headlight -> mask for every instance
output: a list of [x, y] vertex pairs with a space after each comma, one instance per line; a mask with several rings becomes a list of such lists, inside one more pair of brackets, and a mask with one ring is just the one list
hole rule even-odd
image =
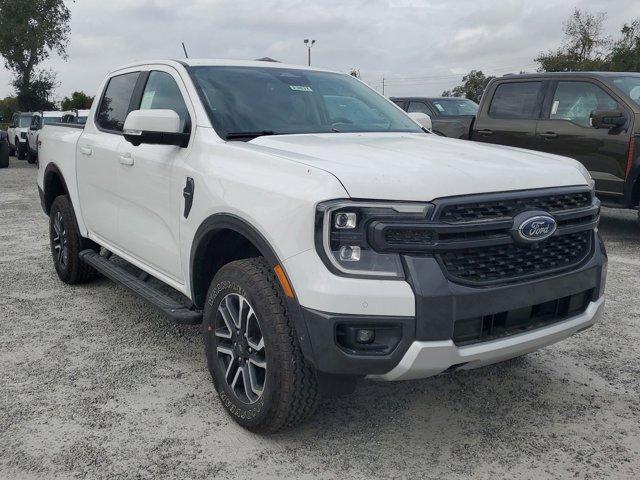
[[336, 273], [344, 275], [370, 277], [404, 278], [404, 273], [399, 253], [383, 252], [375, 248], [374, 238], [381, 231], [376, 227], [383, 222], [387, 225], [398, 223], [424, 222], [432, 211], [432, 205], [421, 203], [397, 203], [359, 202], [342, 200], [319, 203], [316, 213], [316, 249], [327, 266]]
[[596, 189], [595, 188], [595, 181], [588, 170], [583, 164], [578, 162], [578, 168], [592, 190]]

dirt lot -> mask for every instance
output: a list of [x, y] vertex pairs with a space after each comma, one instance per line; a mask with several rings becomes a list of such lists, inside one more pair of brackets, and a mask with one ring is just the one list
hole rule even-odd
[[632, 212], [605, 211], [601, 225], [610, 255], [607, 308], [604, 320], [591, 329], [564, 342], [505, 364], [419, 381], [390, 384], [363, 382], [352, 396], [325, 402], [310, 422], [299, 429], [268, 438], [247, 433], [232, 423], [218, 403], [205, 366], [199, 327], [177, 326], [116, 285], [105, 280], [72, 289], [57, 280], [50, 257], [46, 221], [39, 206], [34, 167], [13, 159], [10, 168], [0, 173], [0, 478], [181, 478], [501, 478], [510, 479], [555, 478], [640, 478], [640, 229]]

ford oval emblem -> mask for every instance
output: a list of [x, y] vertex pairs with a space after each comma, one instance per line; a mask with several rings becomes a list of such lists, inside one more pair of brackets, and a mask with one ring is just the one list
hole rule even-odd
[[553, 217], [546, 215], [537, 215], [526, 219], [519, 224], [518, 233], [521, 239], [530, 242], [535, 242], [544, 240], [552, 236], [555, 232], [557, 228], [557, 222]]

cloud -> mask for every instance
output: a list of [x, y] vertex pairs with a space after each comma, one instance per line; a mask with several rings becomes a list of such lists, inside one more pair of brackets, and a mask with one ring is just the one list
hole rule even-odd
[[[302, 42], [304, 38], [317, 39], [311, 53], [314, 65], [340, 71], [359, 68], [365, 80], [379, 88], [384, 74], [387, 95], [436, 94], [458, 83], [462, 74], [476, 67], [494, 75], [536, 69], [533, 60], [540, 52], [556, 47], [560, 43], [562, 25], [574, 7], [600, 12], [604, 4], [598, 0], [579, 0], [574, 3], [558, 0], [535, 2], [520, 0], [449, 0], [327, 0], [314, 2], [297, 0], [117, 0], [81, 0], [69, 5], [72, 12], [71, 37], [69, 60], [65, 62], [54, 56], [43, 66], [56, 70], [61, 84], [57, 92], [58, 98], [80, 89], [93, 94], [105, 73], [117, 66], [134, 60], [182, 57], [181, 41], [185, 42], [192, 57], [253, 59], [268, 56], [290, 63], [306, 64], [306, 50]], [[638, 16], [640, 0], [607, 0], [606, 34], [616, 36], [622, 24]], [[10, 73], [3, 69], [0, 73], [0, 97], [9, 94]]]

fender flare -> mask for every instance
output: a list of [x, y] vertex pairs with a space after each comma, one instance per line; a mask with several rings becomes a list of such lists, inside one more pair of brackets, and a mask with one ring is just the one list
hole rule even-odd
[[46, 215], [49, 215], [50, 208], [53, 200], [52, 198], [50, 202], [47, 202], [47, 179], [50, 175], [55, 174], [60, 180], [65, 194], [69, 197], [69, 191], [64, 176], [59, 168], [55, 163], [51, 162], [46, 166], [43, 176], [43, 191], [41, 197], [41, 205], [43, 210]]
[[[204, 306], [205, 299], [196, 298], [194, 271], [194, 264], [199, 252], [200, 247], [205, 245], [207, 238], [221, 230], [231, 230], [247, 238], [267, 261], [272, 269], [278, 265], [282, 268], [286, 277], [290, 281], [285, 269], [274, 250], [262, 234], [247, 221], [236, 215], [223, 213], [208, 216], [199, 226], [193, 239], [190, 255], [189, 268], [190, 285], [192, 301], [199, 307]], [[298, 340], [305, 358], [314, 366], [313, 352], [306, 323], [303, 316], [301, 307], [295, 295], [295, 285], [293, 285], [295, 297], [291, 298], [284, 295], [288, 312], [293, 322]]]

